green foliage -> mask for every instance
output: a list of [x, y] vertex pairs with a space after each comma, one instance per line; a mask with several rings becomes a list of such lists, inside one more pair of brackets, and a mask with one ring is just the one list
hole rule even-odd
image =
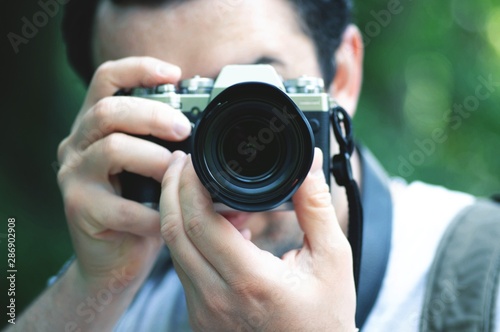
[[[471, 2], [457, 0], [447, 1], [377, 0], [356, 2], [356, 21], [367, 43], [365, 50], [365, 81], [355, 121], [357, 137], [374, 151], [390, 174], [402, 177], [409, 181], [418, 179], [483, 196], [487, 196], [500, 191], [500, 113], [497, 106], [500, 102], [500, 5], [489, 0], [482, 0]], [[484, 81], [493, 81], [491, 86]]]
[[[487, 98], [483, 81], [500, 82], [500, 5], [492, 0], [463, 1], [459, 0], [430, 1], [426, 0], [370, 0], [356, 3], [356, 21], [365, 38], [365, 80], [355, 122], [357, 136], [361, 142], [371, 148], [392, 175], [403, 177], [409, 181], [417, 179], [484, 196], [500, 191], [500, 111], [500, 87], [498, 82]], [[17, 217], [18, 268], [18, 313], [45, 287], [46, 282], [72, 253], [65, 223], [61, 196], [57, 187], [55, 170], [57, 145], [67, 135], [84, 95], [83, 86], [67, 66], [59, 30], [60, 11], [28, 43], [20, 45], [18, 54], [14, 53], [8, 41], [4, 39], [8, 60], [4, 75], [8, 78], [2, 101], [2, 159], [0, 177], [1, 220], [3, 226], [8, 217]], [[30, 17], [40, 9], [36, 3], [28, 4], [19, 2], [10, 4], [6, 25], [9, 31], [20, 33], [23, 16]], [[4, 271], [5, 245], [1, 242], [1, 267]], [[476, 96], [478, 88], [483, 95], [481, 100]], [[0, 232], [6, 233], [6, 225]]]

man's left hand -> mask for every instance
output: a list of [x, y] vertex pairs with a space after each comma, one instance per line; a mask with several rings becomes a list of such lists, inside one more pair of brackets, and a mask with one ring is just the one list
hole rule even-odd
[[171, 252], [175, 268], [185, 290], [191, 326], [195, 331], [355, 331], [354, 319], [356, 299], [352, 268], [352, 256], [350, 246], [337, 221], [330, 193], [321, 166], [321, 152], [317, 148], [315, 161], [307, 177], [293, 198], [296, 213], [304, 235], [303, 247], [299, 250], [292, 250], [280, 258], [260, 249], [239, 232], [228, 220], [214, 211], [211, 197], [198, 179], [189, 156], [179, 153], [165, 174], [162, 185], [162, 196], [160, 206], [162, 235]]

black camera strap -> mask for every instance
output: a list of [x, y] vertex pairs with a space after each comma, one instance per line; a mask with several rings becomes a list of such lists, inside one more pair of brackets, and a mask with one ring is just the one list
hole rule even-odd
[[337, 105], [331, 109], [330, 114], [331, 123], [333, 127], [335, 136], [339, 146], [339, 153], [333, 156], [331, 166], [331, 171], [338, 185], [345, 187], [348, 201], [348, 213], [349, 217], [348, 234], [348, 240], [351, 246], [353, 257], [353, 269], [356, 292], [358, 291], [359, 277], [361, 262], [363, 218], [360, 190], [353, 176], [350, 159], [355, 148], [352, 132], [352, 123], [350, 118], [346, 111], [341, 107]]

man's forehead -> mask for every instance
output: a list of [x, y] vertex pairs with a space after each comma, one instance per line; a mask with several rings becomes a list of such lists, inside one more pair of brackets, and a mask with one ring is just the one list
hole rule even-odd
[[130, 56], [153, 56], [178, 65], [183, 68], [184, 78], [197, 74], [214, 77], [224, 65], [234, 63], [253, 63], [261, 59], [272, 60], [273, 64], [286, 65], [291, 54], [314, 48], [312, 42], [302, 32], [292, 8], [287, 0], [192, 0], [152, 6], [132, 5], [120, 6], [108, 1], [102, 2], [97, 16], [95, 54], [96, 64], [108, 60]]

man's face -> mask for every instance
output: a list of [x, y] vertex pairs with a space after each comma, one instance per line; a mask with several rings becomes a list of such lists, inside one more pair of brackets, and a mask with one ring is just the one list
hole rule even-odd
[[[154, 7], [127, 6], [121, 7], [112, 4], [109, 0], [104, 0], [98, 10], [95, 29], [94, 48], [94, 60], [96, 66], [105, 61], [131, 56], [151, 56], [179, 66], [182, 70], [182, 79], [197, 75], [215, 78], [223, 66], [230, 64], [241, 64], [270, 63], [284, 79], [296, 78], [304, 74], [321, 77], [313, 43], [302, 31], [292, 7], [287, 0], [203, 0], [183, 1], [177, 4]], [[253, 214], [241, 213], [227, 215], [228, 219], [238, 228], [249, 228], [252, 232], [252, 241], [262, 249], [270, 251], [279, 256], [290, 249], [301, 246], [303, 237], [293, 212], [266, 212]]]

